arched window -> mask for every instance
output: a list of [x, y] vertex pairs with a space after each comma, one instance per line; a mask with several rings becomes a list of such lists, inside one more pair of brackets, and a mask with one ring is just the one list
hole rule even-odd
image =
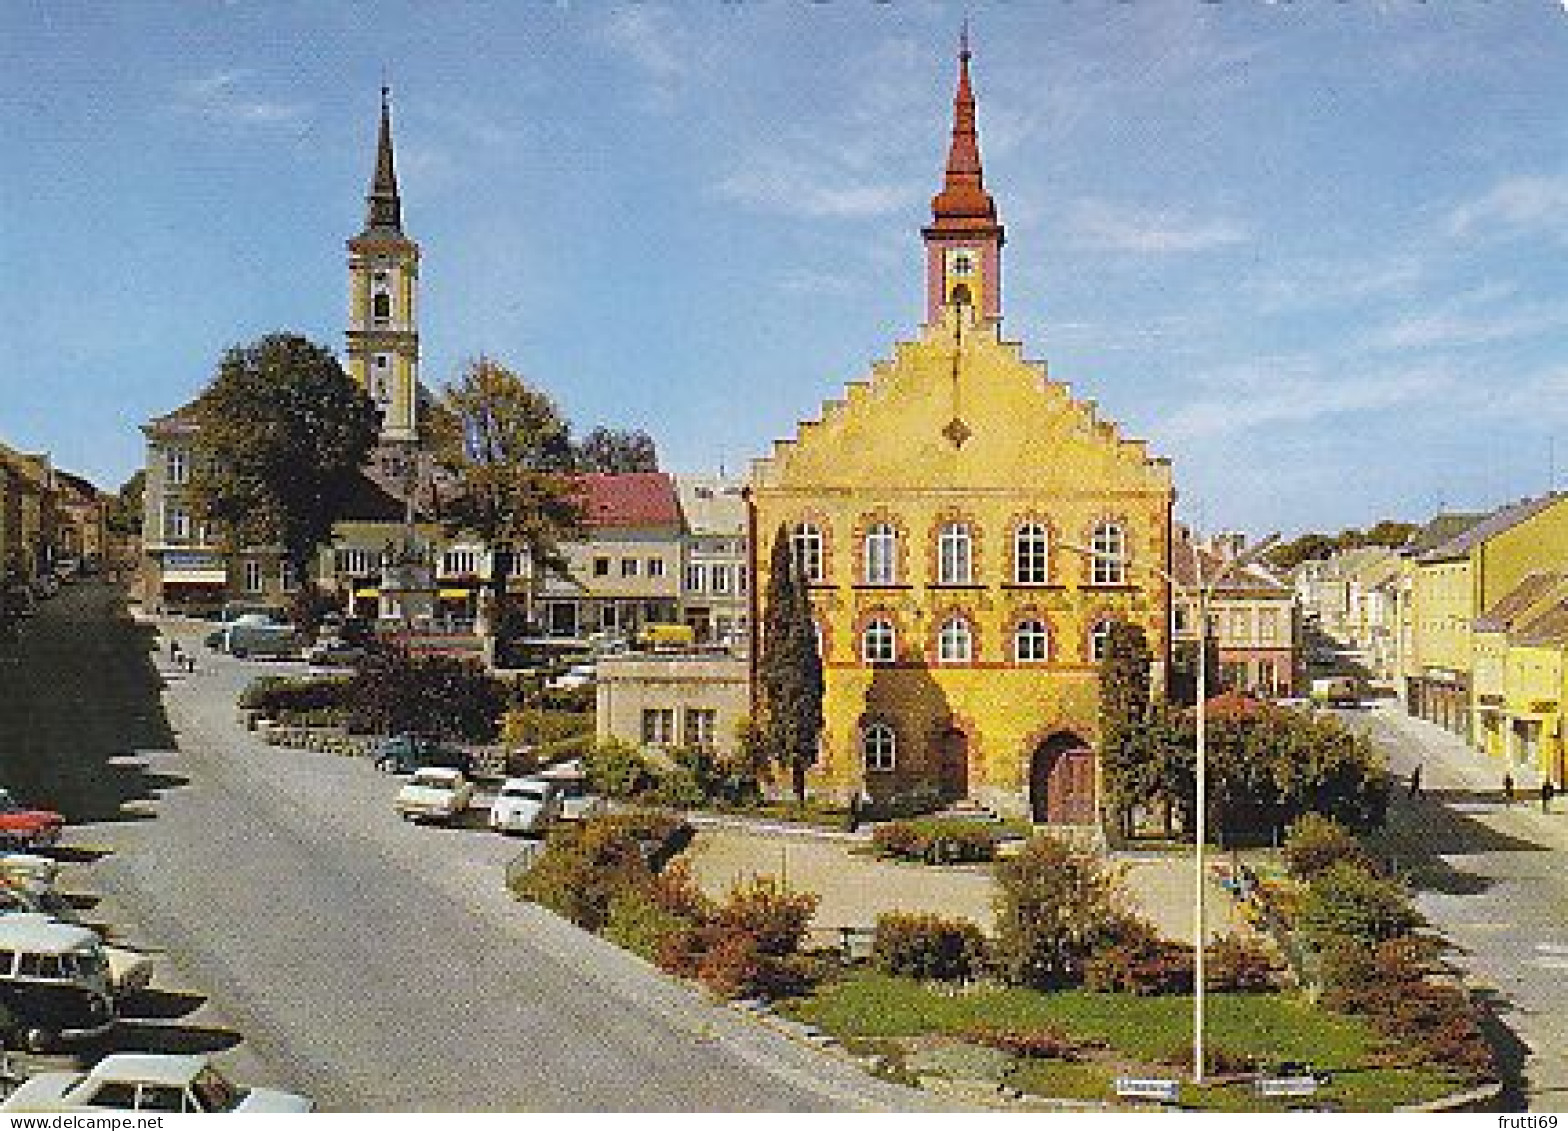
[[862, 733], [862, 753], [866, 772], [890, 772], [896, 767], [896, 735], [893, 728], [883, 723], [873, 723], [866, 726]]
[[896, 636], [893, 624], [888, 619], [878, 618], [867, 623], [863, 631], [862, 642], [862, 658], [867, 663], [890, 663], [896, 658]]
[[938, 662], [943, 663], [967, 663], [973, 659], [973, 632], [968, 622], [962, 616], [953, 616], [946, 620], [940, 628], [938, 639]]
[[1023, 523], [1014, 532], [1014, 582], [1021, 584], [1047, 584], [1049, 573], [1049, 551], [1047, 530], [1043, 525], [1036, 523]]
[[1115, 522], [1101, 522], [1093, 529], [1090, 548], [1093, 552], [1091, 575], [1091, 583], [1098, 585], [1125, 585], [1126, 569], [1126, 540], [1123, 528]]
[[1103, 659], [1106, 653], [1112, 621], [1108, 619], [1102, 619], [1093, 626], [1090, 636], [1090, 659], [1097, 663]]
[[1035, 663], [1049, 661], [1049, 633], [1045, 622], [1037, 619], [1030, 619], [1018, 623], [1014, 633], [1014, 658], [1017, 663]]
[[896, 533], [890, 523], [880, 522], [869, 527], [864, 538], [865, 562], [864, 580], [867, 585], [891, 585], [896, 583], [896, 554], [897, 546]]
[[825, 578], [824, 544], [821, 532], [813, 523], [800, 523], [795, 528], [792, 536], [795, 552], [803, 574], [809, 583], [821, 583]]
[[376, 291], [372, 297], [373, 318], [384, 320], [391, 318], [391, 295], [384, 291]]
[[938, 552], [938, 583], [944, 585], [969, 585], [973, 582], [972, 549], [972, 538], [970, 528], [966, 523], [954, 522], [945, 524], [940, 530]]

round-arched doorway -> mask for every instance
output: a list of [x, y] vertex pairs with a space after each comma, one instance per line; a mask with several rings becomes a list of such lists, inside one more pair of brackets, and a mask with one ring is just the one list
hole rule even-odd
[[1047, 739], [1035, 750], [1031, 758], [1029, 799], [1032, 819], [1038, 824], [1094, 825], [1096, 809], [1094, 753], [1086, 741], [1069, 732], [1058, 732]]

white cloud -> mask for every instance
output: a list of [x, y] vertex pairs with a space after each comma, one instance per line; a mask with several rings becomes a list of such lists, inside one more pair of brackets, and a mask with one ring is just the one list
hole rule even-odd
[[1447, 228], [1450, 235], [1461, 238], [1492, 234], [1513, 235], [1544, 235], [1568, 244], [1568, 174], [1556, 175], [1524, 175], [1505, 178], [1479, 197], [1452, 210], [1447, 219]]
[[177, 105], [184, 111], [197, 114], [212, 120], [230, 124], [263, 126], [294, 123], [303, 119], [310, 109], [306, 104], [265, 99], [243, 89], [251, 80], [253, 73], [246, 70], [228, 70], [185, 80], [176, 84]]
[[664, 114], [673, 109], [681, 83], [685, 77], [690, 52], [683, 40], [684, 33], [675, 26], [672, 12], [667, 9], [642, 5], [616, 8], [601, 26], [601, 36], [610, 49], [631, 63], [642, 75], [646, 83], [644, 92], [648, 108]]
[[1199, 380], [1210, 392], [1205, 398], [1192, 401], [1169, 417], [1163, 430], [1172, 439], [1189, 440], [1245, 433], [1272, 426], [1304, 424], [1357, 412], [1386, 410], [1403, 404], [1440, 403], [1451, 409], [1454, 381], [1447, 373], [1436, 370], [1410, 370], [1381, 373], [1358, 371], [1349, 377], [1331, 377], [1314, 362], [1303, 358], [1280, 358], [1260, 364], [1204, 374]]
[[1306, 262], [1298, 261], [1282, 265], [1249, 282], [1248, 287], [1257, 296], [1262, 310], [1272, 313], [1358, 302], [1391, 295], [1405, 295], [1425, 279], [1430, 271], [1427, 265], [1418, 255], [1397, 253], [1380, 259]]
[[824, 160], [810, 153], [809, 143], [798, 149], [757, 152], [751, 155], [748, 164], [724, 177], [716, 187], [720, 195], [757, 209], [813, 219], [855, 219], [896, 213], [920, 198], [919, 186], [878, 178], [863, 179], [853, 170], [833, 167], [832, 158]]
[[1399, 320], [1371, 335], [1367, 344], [1374, 349], [1391, 351], [1440, 347], [1459, 347], [1480, 345], [1531, 337], [1568, 327], [1568, 311], [1536, 308], [1485, 313], [1468, 313], [1450, 310], [1418, 315]]
[[1198, 252], [1247, 242], [1252, 236], [1247, 225], [1223, 218], [1204, 220], [1170, 211], [1149, 211], [1120, 207], [1103, 200], [1091, 198], [1079, 202], [1073, 211], [1070, 221], [1079, 243], [1112, 251], [1142, 254], [1165, 254]]

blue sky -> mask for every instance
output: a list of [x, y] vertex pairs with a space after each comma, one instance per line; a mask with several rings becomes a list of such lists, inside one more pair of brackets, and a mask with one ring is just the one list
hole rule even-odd
[[372, 162], [378, 86], [391, 82], [406, 230], [423, 245], [423, 376], [434, 387], [482, 351], [549, 390], [581, 431], [599, 423], [648, 429], [670, 470], [736, 472], [915, 331], [923, 315], [921, 240], [946, 153], [959, 22], [969, 13], [986, 179], [1006, 222], [1005, 330], [1077, 393], [1174, 462], [1182, 512], [1205, 528], [1299, 531], [1488, 506], [1567, 481], [1568, 283], [1568, 13], [1552, 0], [1321, 3], [1171, 2], [522, 4], [7, 3], [0, 8], [0, 436], [114, 487], [139, 463], [141, 422], [194, 396], [227, 346], [287, 327], [341, 349], [346, 302], [345, 239], [359, 229]]

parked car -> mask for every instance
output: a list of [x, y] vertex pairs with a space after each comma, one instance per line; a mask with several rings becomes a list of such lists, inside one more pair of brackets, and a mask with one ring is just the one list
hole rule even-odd
[[[24, 918], [73, 926], [86, 926], [79, 922], [76, 911], [56, 891], [34, 896], [16, 888], [0, 888], [0, 918], [12, 923]], [[108, 984], [112, 994], [118, 1001], [145, 989], [151, 984], [154, 967], [152, 958], [143, 952], [106, 944], [99, 935], [102, 953], [107, 966]]]
[[574, 760], [541, 770], [536, 776], [555, 785], [559, 791], [560, 806], [558, 815], [561, 820], [579, 820], [605, 812], [606, 804], [604, 798], [591, 792], [587, 778], [579, 762]]
[[50, 857], [27, 853], [0, 853], [0, 883], [5, 883], [31, 890], [52, 889], [59, 878], [60, 864]]
[[221, 623], [228, 624], [243, 620], [252, 623], [287, 624], [289, 619], [288, 611], [279, 606], [242, 602], [227, 602], [217, 616]]
[[564, 673], [554, 676], [546, 682], [549, 689], [560, 690], [587, 686], [594, 683], [596, 678], [596, 666], [592, 663], [571, 665]]
[[103, 1035], [116, 1023], [117, 1015], [106, 957], [99, 936], [88, 928], [30, 914], [0, 915], [0, 1005], [11, 1031], [3, 1035], [34, 1051], [48, 1051], [63, 1041], [74, 1041]]
[[472, 769], [472, 760], [467, 752], [442, 745], [437, 739], [405, 732], [383, 739], [376, 749], [373, 760], [376, 768], [389, 773], [410, 773], [429, 766], [452, 768], [467, 773]]
[[293, 626], [250, 622], [243, 619], [223, 630], [223, 650], [237, 658], [296, 658], [300, 653], [300, 640]]
[[306, 1113], [316, 1108], [308, 1098], [277, 1090], [240, 1087], [229, 1080], [206, 1056], [187, 1054], [119, 1053], [106, 1056], [87, 1072], [47, 1072], [30, 1077], [0, 1105], [0, 1110], [11, 1112], [140, 1111], [175, 1113]]
[[15, 848], [50, 846], [58, 842], [65, 819], [55, 811], [28, 808], [22, 805], [5, 788], [0, 788], [0, 844]]
[[356, 645], [335, 637], [329, 637], [319, 641], [305, 651], [304, 657], [307, 662], [315, 666], [352, 666], [363, 661], [367, 653], [363, 645]]
[[469, 808], [474, 788], [461, 770], [442, 767], [426, 767], [417, 771], [398, 793], [395, 800], [395, 808], [405, 820], [419, 821], [424, 820], [450, 822]]
[[1354, 707], [1360, 704], [1362, 698], [1360, 681], [1351, 676], [1333, 676], [1313, 679], [1310, 684], [1309, 695], [1312, 702], [1317, 705], [1339, 707]]
[[559, 817], [561, 806], [561, 789], [557, 783], [537, 776], [518, 778], [509, 778], [504, 781], [491, 806], [489, 824], [496, 831], [506, 833], [539, 833], [552, 821]]

